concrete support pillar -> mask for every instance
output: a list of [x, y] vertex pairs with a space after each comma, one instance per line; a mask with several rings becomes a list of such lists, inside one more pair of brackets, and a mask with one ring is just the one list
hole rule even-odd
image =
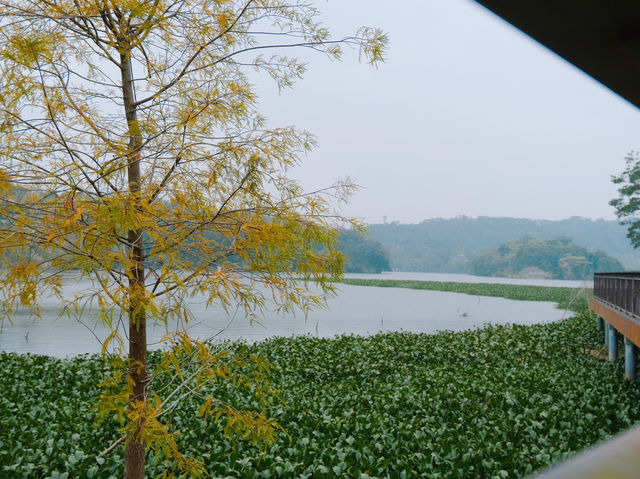
[[602, 317], [598, 316], [597, 319], [597, 327], [598, 331], [602, 331], [604, 328], [604, 321]]
[[610, 326], [609, 323], [605, 322], [604, 325], [604, 341], [605, 347], [608, 347], [609, 341], [610, 330]]
[[613, 326], [609, 325], [609, 333], [608, 350], [609, 354], [608, 357], [609, 361], [613, 361], [617, 358], [618, 352], [617, 348], [618, 344], [618, 332]]
[[627, 338], [625, 338], [625, 376], [631, 381], [635, 381], [637, 377], [637, 370], [636, 366], [637, 356], [637, 349], [636, 345]]

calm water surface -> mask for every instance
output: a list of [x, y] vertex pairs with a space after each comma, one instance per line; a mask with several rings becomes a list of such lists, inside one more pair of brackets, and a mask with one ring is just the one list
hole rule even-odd
[[[488, 323], [497, 324], [513, 323], [522, 324], [544, 323], [561, 319], [572, 313], [556, 309], [554, 303], [519, 301], [443, 292], [339, 285], [339, 295], [329, 300], [327, 309], [314, 311], [306, 318], [302, 315], [289, 315], [267, 314], [260, 320], [261, 324], [251, 323], [241, 314], [227, 314], [220, 308], [205, 309], [196, 297], [191, 305], [198, 322], [189, 325], [189, 333], [202, 339], [258, 341], [272, 336], [308, 335], [327, 337], [343, 334], [369, 335], [382, 331], [407, 331], [419, 333], [431, 333], [441, 330], [464, 330]], [[23, 315], [15, 315], [12, 324], [4, 324], [0, 333], [0, 350], [24, 353], [28, 352], [63, 357], [86, 353], [99, 352], [108, 332], [89, 311], [81, 323], [64, 317], [57, 319], [59, 311], [53, 301], [43, 303], [43, 320], [34, 321]], [[449, 281], [472, 282], [472, 276], [422, 273], [391, 273], [380, 275], [348, 275], [352, 277], [367, 277], [391, 279], [420, 279], [434, 281]], [[148, 327], [149, 343], [155, 343], [168, 332], [185, 326], [173, 324], [168, 328], [164, 326]], [[544, 280], [544, 285], [584, 287], [582, 281], [574, 284]], [[530, 284], [492, 278], [478, 278], [486, 282], [508, 282], [512, 284]], [[82, 285], [69, 285], [69, 294]]]

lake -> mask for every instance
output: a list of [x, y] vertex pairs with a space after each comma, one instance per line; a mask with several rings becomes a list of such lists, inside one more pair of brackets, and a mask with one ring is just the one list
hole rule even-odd
[[[307, 318], [302, 315], [265, 314], [258, 324], [252, 324], [240, 314], [226, 314], [222, 308], [205, 309], [197, 297], [193, 300], [192, 308], [198, 321], [189, 325], [189, 334], [200, 339], [257, 341], [273, 336], [309, 335], [329, 338], [341, 334], [366, 335], [391, 331], [407, 331], [419, 333], [433, 333], [440, 330], [463, 330], [481, 326], [487, 323], [498, 324], [514, 323], [526, 325], [560, 320], [573, 313], [556, 309], [554, 303], [505, 300], [501, 298], [483, 297], [453, 293], [395, 288], [385, 288], [339, 285], [339, 294], [329, 300], [327, 309], [313, 311]], [[44, 301], [43, 320], [33, 321], [25, 315], [15, 315], [12, 324], [5, 323], [0, 331], [0, 351], [41, 354], [60, 357], [99, 352], [108, 332], [90, 313], [81, 323], [64, 317], [57, 319], [57, 311], [54, 303]], [[425, 273], [390, 273], [379, 275], [347, 275], [348, 277], [394, 279], [417, 279], [429, 281], [496, 282], [511, 284], [539, 284], [550, 286], [590, 287], [588, 283], [544, 280], [519, 280], [500, 278], [482, 278], [464, 275]], [[148, 338], [151, 349], [169, 331], [163, 326], [148, 326]], [[81, 287], [75, 284], [69, 286], [68, 294]], [[176, 329], [176, 324], [168, 329]]]

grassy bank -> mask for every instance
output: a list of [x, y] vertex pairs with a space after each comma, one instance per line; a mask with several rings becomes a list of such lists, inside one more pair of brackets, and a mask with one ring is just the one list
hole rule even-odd
[[358, 279], [344, 278], [341, 283], [350, 285], [401, 288], [459, 293], [481, 296], [501, 297], [506, 299], [536, 301], [550, 301], [558, 303], [559, 308], [576, 311], [586, 305], [580, 300], [591, 294], [591, 290], [581, 290], [576, 288], [562, 287], [556, 287], [483, 283], [436, 282], [432, 281], [402, 280]]
[[[334, 339], [302, 338], [275, 338], [255, 345], [231, 347], [263, 355], [275, 365], [273, 379], [285, 403], [273, 405], [270, 413], [281, 421], [292, 438], [281, 437], [277, 446], [263, 455], [258, 448], [242, 442], [234, 444], [221, 436], [220, 425], [203, 425], [186, 403], [172, 423], [184, 433], [180, 440], [183, 450], [205, 460], [213, 477], [432, 477], [436, 478], [519, 477], [546, 466], [640, 420], [640, 388], [623, 380], [622, 364], [597, 360], [591, 353], [602, 340], [581, 299], [570, 304], [579, 312], [575, 317], [556, 323], [531, 326], [494, 326], [460, 333], [444, 332], [433, 335], [402, 333], [381, 334], [365, 338], [349, 336]], [[0, 353], [0, 477], [64, 477], [121, 477], [122, 449], [117, 449], [106, 458], [95, 459], [115, 435], [115, 422], [96, 427], [90, 410], [105, 364], [95, 356], [62, 361], [44, 357]], [[215, 394], [249, 408], [256, 406], [222, 386]], [[150, 476], [162, 472], [163, 466], [150, 457]], [[568, 290], [564, 300], [570, 301], [574, 291]]]

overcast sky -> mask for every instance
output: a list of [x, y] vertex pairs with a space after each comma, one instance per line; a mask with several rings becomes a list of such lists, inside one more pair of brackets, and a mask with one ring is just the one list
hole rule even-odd
[[316, 0], [325, 21], [336, 37], [351, 34], [361, 25], [382, 27], [390, 36], [389, 60], [377, 69], [358, 62], [356, 53], [346, 55], [343, 62], [330, 62], [320, 55], [311, 55], [307, 76], [293, 90], [279, 94], [275, 86], [260, 85], [261, 105], [272, 126], [296, 125], [317, 135], [320, 145], [294, 174], [308, 190], [327, 186], [339, 178], [352, 177], [363, 188], [342, 212], [374, 224], [386, 220], [412, 224], [433, 217], [478, 216], [508, 216], [559, 220], [573, 216], [614, 219], [613, 209], [607, 203], [617, 192], [609, 177], [622, 171], [626, 152], [640, 149], [640, 111], [595, 81], [471, 0], [406, 0], [400, 3], [378, 0]]

